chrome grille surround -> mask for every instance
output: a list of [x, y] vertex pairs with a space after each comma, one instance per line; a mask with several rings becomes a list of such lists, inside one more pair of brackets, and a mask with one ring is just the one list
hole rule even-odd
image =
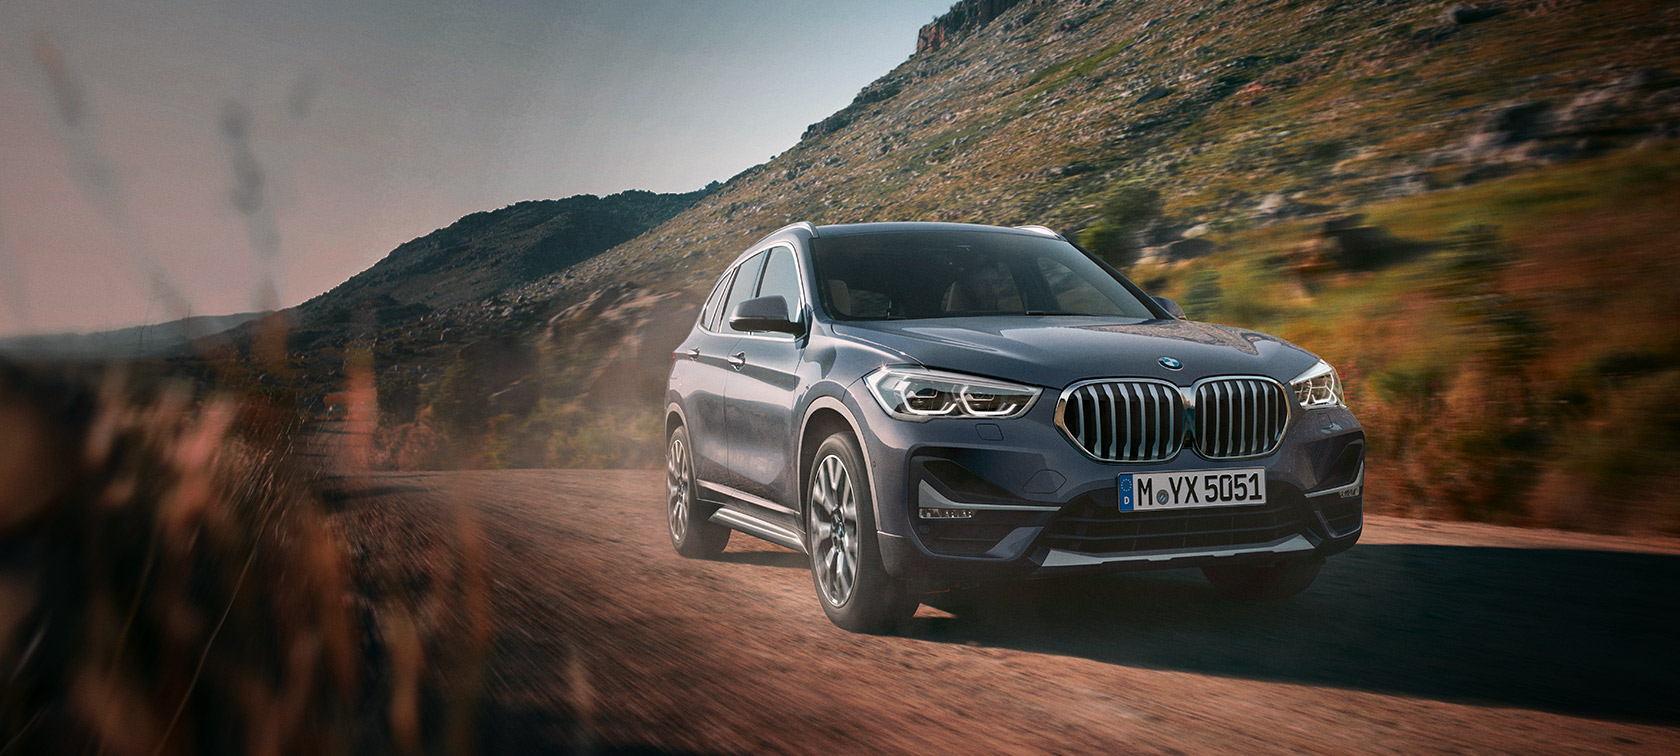
[[1117, 462], [1156, 462], [1174, 458], [1181, 448], [1186, 430], [1184, 396], [1180, 388], [1166, 381], [1133, 378], [1092, 380], [1076, 383], [1063, 391], [1057, 405], [1055, 422], [1069, 440], [1094, 459]]
[[1077, 382], [1062, 391], [1055, 412], [1055, 423], [1071, 443], [1098, 461], [1130, 463], [1159, 462], [1172, 459], [1185, 444], [1209, 460], [1231, 460], [1263, 457], [1276, 451], [1290, 422], [1291, 398], [1280, 382], [1265, 376], [1218, 376], [1198, 380], [1188, 388], [1151, 378], [1105, 378]]
[[1289, 420], [1291, 397], [1277, 381], [1262, 377], [1241, 376], [1205, 379], [1195, 383], [1193, 397], [1193, 429], [1196, 451], [1205, 458], [1224, 460], [1260, 457], [1272, 453], [1280, 444]]

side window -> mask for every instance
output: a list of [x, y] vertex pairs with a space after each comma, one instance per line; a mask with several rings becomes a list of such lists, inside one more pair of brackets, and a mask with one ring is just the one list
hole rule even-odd
[[707, 299], [700, 314], [700, 323], [702, 327], [711, 330], [716, 330], [721, 308], [721, 301], [728, 290], [734, 271], [728, 271], [720, 279]]
[[800, 280], [791, 249], [784, 247], [778, 247], [770, 251], [756, 296], [760, 297], [778, 295], [786, 300], [788, 307], [787, 317], [791, 321], [797, 319], [799, 307], [802, 301]]
[[753, 298], [760, 272], [763, 267], [766, 254], [761, 252], [740, 265], [721, 313], [719, 330], [726, 332], [738, 332], [728, 326], [728, 321], [735, 308], [740, 302]]

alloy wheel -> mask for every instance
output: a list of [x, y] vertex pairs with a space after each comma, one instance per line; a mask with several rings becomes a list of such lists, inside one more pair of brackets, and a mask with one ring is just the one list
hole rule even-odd
[[808, 509], [811, 526], [811, 545], [818, 581], [826, 600], [836, 607], [846, 604], [857, 582], [859, 561], [859, 538], [857, 498], [853, 485], [851, 472], [839, 456], [831, 454], [819, 461], [812, 476]]
[[690, 506], [692, 470], [687, 448], [680, 436], [673, 435], [668, 451], [667, 466], [667, 484], [668, 518], [671, 533], [675, 540], [681, 542], [686, 534]]

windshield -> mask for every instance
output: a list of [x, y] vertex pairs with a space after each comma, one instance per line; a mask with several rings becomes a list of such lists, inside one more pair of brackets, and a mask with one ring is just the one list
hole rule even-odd
[[1153, 319], [1155, 315], [1142, 299], [1142, 295], [1066, 241], [1046, 237], [983, 231], [919, 231], [840, 236], [812, 240], [819, 292], [827, 312], [837, 320], [874, 320], [1019, 315], [1087, 315]]

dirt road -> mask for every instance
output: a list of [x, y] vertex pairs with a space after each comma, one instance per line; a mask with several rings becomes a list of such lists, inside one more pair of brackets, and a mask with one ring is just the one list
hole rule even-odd
[[497, 633], [487, 683], [490, 701], [479, 725], [486, 745], [500, 749], [587, 745], [604, 750], [648, 748], [698, 752], [1068, 752], [1143, 753], [1270, 752], [1680, 752], [1680, 543], [1372, 517], [1360, 546], [1329, 562], [1315, 587], [1296, 599], [1272, 604], [1233, 603], [1216, 597], [1197, 572], [1178, 571], [1032, 583], [979, 595], [930, 597], [907, 637], [857, 637], [832, 627], [817, 606], [803, 556], [737, 533], [720, 562], [691, 561], [674, 555], [664, 532], [661, 476], [642, 471], [489, 471], [371, 475], [337, 480], [335, 497], [359, 551], [402, 558], [403, 545], [445, 539], [462, 514], [485, 535]]

